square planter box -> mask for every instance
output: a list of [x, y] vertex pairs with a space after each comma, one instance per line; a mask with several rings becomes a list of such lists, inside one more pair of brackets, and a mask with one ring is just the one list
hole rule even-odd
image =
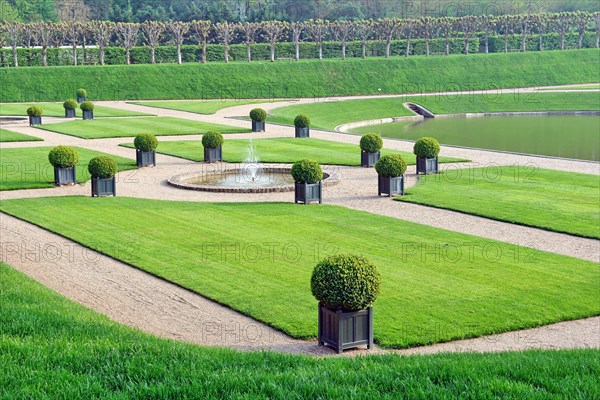
[[93, 111], [83, 111], [83, 120], [92, 120], [94, 119], [93, 115]]
[[302, 128], [296, 127], [295, 130], [295, 138], [309, 138], [310, 136], [310, 128]]
[[364, 167], [374, 167], [374, 166], [379, 160], [381, 156], [381, 152], [372, 153], [363, 151], [361, 153], [361, 166]]
[[74, 109], [65, 109], [65, 118], [75, 118], [76, 116], [76, 110]]
[[341, 310], [331, 310], [319, 303], [318, 316], [318, 346], [329, 345], [335, 348], [339, 354], [344, 350], [366, 345], [369, 350], [374, 346], [373, 336], [373, 312], [372, 307], [363, 310], [352, 312], [344, 312]]
[[322, 181], [313, 184], [301, 183], [295, 183], [295, 203], [301, 203], [308, 204], [311, 202], [318, 202], [320, 205], [322, 202]]
[[104, 179], [100, 178], [92, 178], [92, 197], [111, 196], [116, 196], [116, 181], [114, 175], [112, 178], [108, 178]]
[[85, 101], [87, 99], [84, 97], [77, 97], [77, 103], [79, 103], [79, 104]]
[[54, 184], [58, 186], [68, 185], [72, 185], [76, 184], [76, 167], [68, 167], [64, 168], [60, 167], [54, 167]]
[[404, 176], [394, 177], [384, 177], [378, 174], [378, 192], [379, 196], [386, 194], [391, 197], [393, 195], [404, 195]]
[[252, 121], [252, 132], [265, 132], [265, 121]]
[[156, 154], [154, 151], [150, 152], [147, 152], [136, 149], [136, 158], [137, 166], [140, 168], [145, 167], [151, 165], [156, 166]]
[[438, 157], [432, 158], [417, 157], [416, 166], [417, 174], [437, 174], [439, 169]]
[[222, 161], [222, 148], [204, 148], [204, 162], [210, 163]]
[[29, 116], [29, 125], [31, 126], [42, 125], [42, 116]]

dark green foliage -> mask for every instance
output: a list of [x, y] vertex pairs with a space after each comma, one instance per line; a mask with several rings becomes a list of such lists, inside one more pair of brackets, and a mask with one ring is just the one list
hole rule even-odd
[[385, 155], [376, 163], [375, 168], [378, 174], [387, 177], [397, 177], [402, 175], [405, 173], [407, 166], [405, 161], [402, 156], [398, 155]]
[[361, 150], [366, 152], [373, 153], [380, 151], [383, 146], [383, 141], [380, 135], [375, 133], [369, 133], [362, 136], [360, 142], [360, 146]]
[[416, 141], [414, 145], [413, 150], [414, 154], [418, 157], [427, 158], [434, 158], [438, 156], [440, 151], [440, 147], [439, 143], [435, 138], [429, 137], [423, 137]]
[[75, 166], [79, 161], [79, 156], [75, 148], [68, 146], [64, 146], [60, 145], [55, 147], [50, 151], [48, 155], [48, 159], [51, 164], [56, 167], [67, 168]]
[[27, 115], [29, 116], [33, 116], [38, 117], [43, 115], [43, 109], [39, 106], [32, 106], [27, 109]]
[[87, 93], [86, 89], [81, 88], [76, 91], [77, 98], [78, 97], [83, 97], [83, 98], [87, 97]]
[[202, 140], [202, 145], [206, 148], [212, 148], [214, 149], [222, 147], [224, 141], [223, 137], [221, 133], [216, 131], [210, 131], [203, 135]]
[[88, 170], [93, 178], [100, 178], [104, 179], [113, 177], [117, 171], [117, 163], [111, 158], [107, 156], [97, 156], [90, 160], [88, 167]]
[[306, 115], [302, 114], [296, 117], [294, 121], [294, 126], [300, 128], [309, 128], [311, 123], [311, 122], [310, 118]]
[[85, 101], [81, 103], [80, 108], [83, 111], [93, 111], [94, 107], [94, 105], [92, 102], [88, 101]]
[[153, 134], [141, 134], [136, 136], [134, 140], [134, 145], [136, 149], [146, 152], [150, 152], [155, 151], [158, 145], [158, 141]]
[[267, 116], [267, 114], [265, 110], [260, 108], [256, 108], [252, 110], [251, 111], [249, 117], [254, 121], [262, 122], [266, 120]]
[[356, 311], [364, 309], [371, 305], [379, 295], [380, 275], [375, 265], [364, 257], [347, 254], [342, 254], [328, 257], [317, 264], [313, 271], [311, 279], [311, 288], [313, 296], [327, 307], [333, 309], [340, 308], [345, 311]]
[[296, 183], [305, 183], [311, 184], [316, 183], [323, 179], [323, 172], [321, 167], [317, 161], [306, 159], [302, 159], [294, 163], [291, 170], [291, 174], [294, 179]]
[[67, 99], [63, 104], [64, 109], [69, 110], [74, 110], [77, 108], [77, 104], [76, 100], [72, 99]]

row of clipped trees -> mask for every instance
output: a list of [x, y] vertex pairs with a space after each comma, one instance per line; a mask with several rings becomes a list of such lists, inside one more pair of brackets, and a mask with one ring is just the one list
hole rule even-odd
[[130, 50], [140, 43], [150, 48], [150, 63], [156, 63], [155, 50], [158, 46], [173, 45], [177, 46], [177, 63], [183, 63], [181, 48], [182, 44], [196, 44], [202, 48], [201, 62], [207, 63], [206, 51], [208, 43], [217, 43], [223, 45], [225, 62], [229, 62], [229, 45], [243, 42], [247, 48], [247, 60], [252, 61], [252, 46], [257, 43], [267, 43], [270, 48], [270, 61], [276, 61], [276, 43], [291, 42], [295, 47], [295, 60], [300, 59], [300, 43], [308, 41], [317, 44], [319, 59], [323, 59], [323, 42], [332, 40], [340, 43], [342, 58], [346, 58], [346, 49], [349, 42], [358, 41], [362, 44], [362, 57], [367, 58], [367, 44], [373, 40], [385, 43], [385, 56], [390, 57], [392, 41], [398, 39], [406, 40], [406, 57], [411, 54], [411, 40], [420, 39], [425, 40], [426, 56], [431, 54], [430, 41], [436, 39], [445, 40], [445, 55], [449, 54], [451, 40], [462, 39], [465, 54], [469, 54], [469, 46], [476, 35], [483, 35], [485, 53], [489, 51], [489, 38], [493, 36], [504, 37], [504, 50], [509, 51], [509, 38], [518, 33], [521, 37], [521, 51], [527, 51], [527, 38], [532, 35], [538, 35], [538, 50], [544, 50], [544, 35], [555, 34], [560, 37], [560, 48], [565, 49], [566, 34], [577, 32], [578, 36], [577, 47], [582, 48], [585, 31], [596, 29], [596, 47], [600, 47], [600, 13], [576, 12], [562, 12], [541, 14], [489, 16], [475, 16], [408, 19], [391, 18], [350, 21], [346, 20], [330, 21], [321, 19], [290, 23], [281, 21], [247, 22], [241, 23], [201, 21], [184, 22], [178, 21], [165, 22], [151, 21], [140, 23], [98, 21], [45, 22], [24, 23], [3, 21], [0, 25], [0, 47], [8, 45], [12, 48], [13, 66], [19, 67], [17, 48], [41, 47], [42, 53], [42, 65], [48, 66], [47, 49], [68, 45], [72, 47], [74, 65], [77, 65], [77, 50], [92, 45], [99, 49], [99, 64], [105, 65], [105, 48], [118, 45], [126, 50], [125, 62], [131, 64]]

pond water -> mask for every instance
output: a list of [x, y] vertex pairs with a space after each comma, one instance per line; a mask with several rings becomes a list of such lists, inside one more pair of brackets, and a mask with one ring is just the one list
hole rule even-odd
[[435, 137], [443, 144], [494, 150], [586, 160], [600, 161], [600, 116], [552, 115], [542, 115], [538, 116], [500, 116], [465, 118], [438, 118], [415, 122], [400, 122], [353, 129], [352, 133], [361, 133], [376, 132], [385, 137], [416, 140], [424, 136]]

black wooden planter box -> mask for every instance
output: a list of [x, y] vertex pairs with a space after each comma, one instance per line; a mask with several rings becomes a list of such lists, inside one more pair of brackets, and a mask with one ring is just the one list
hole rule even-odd
[[136, 159], [137, 165], [139, 168], [144, 167], [151, 165], [156, 166], [156, 154], [154, 151], [150, 152], [147, 152], [136, 149]]
[[204, 161], [208, 163], [219, 162], [217, 161], [222, 161], [222, 148], [204, 148]]
[[84, 97], [77, 97], [77, 103], [79, 103], [79, 104], [85, 101], [87, 99]]
[[417, 174], [437, 174], [439, 169], [438, 157], [432, 158], [417, 157], [417, 162], [416, 166]]
[[323, 185], [321, 180], [318, 182], [313, 184], [301, 183], [295, 183], [295, 203], [301, 203], [308, 204], [311, 202], [318, 202], [320, 205], [322, 202], [322, 189]]
[[32, 126], [38, 125], [42, 125], [42, 116], [29, 116], [29, 125]]
[[74, 109], [65, 109], [65, 118], [75, 118], [76, 116], [76, 110]]
[[394, 177], [384, 177], [378, 174], [378, 192], [379, 196], [386, 194], [391, 197], [393, 195], [404, 195], [404, 176]]
[[254, 121], [253, 119], [252, 124], [252, 132], [265, 132], [265, 121]]
[[93, 115], [93, 111], [83, 111], [83, 120], [92, 120], [94, 119]]
[[116, 196], [116, 181], [114, 176], [111, 178], [105, 178], [107, 179], [99, 178], [92, 178], [92, 197], [111, 196]]
[[73, 167], [54, 167], [54, 185], [60, 186], [72, 184], [76, 184], [76, 169], [73, 165]]
[[361, 153], [361, 166], [364, 167], [373, 167], [379, 160], [381, 156], [381, 152], [372, 153], [363, 151]]
[[296, 127], [295, 130], [295, 138], [309, 138], [310, 136], [310, 128], [302, 128]]
[[373, 336], [373, 312], [372, 307], [368, 307], [367, 309], [353, 312], [344, 312], [341, 310], [331, 310], [319, 303], [318, 316], [318, 346], [329, 345], [335, 348], [339, 354], [344, 350], [366, 345], [369, 350], [374, 346]]

